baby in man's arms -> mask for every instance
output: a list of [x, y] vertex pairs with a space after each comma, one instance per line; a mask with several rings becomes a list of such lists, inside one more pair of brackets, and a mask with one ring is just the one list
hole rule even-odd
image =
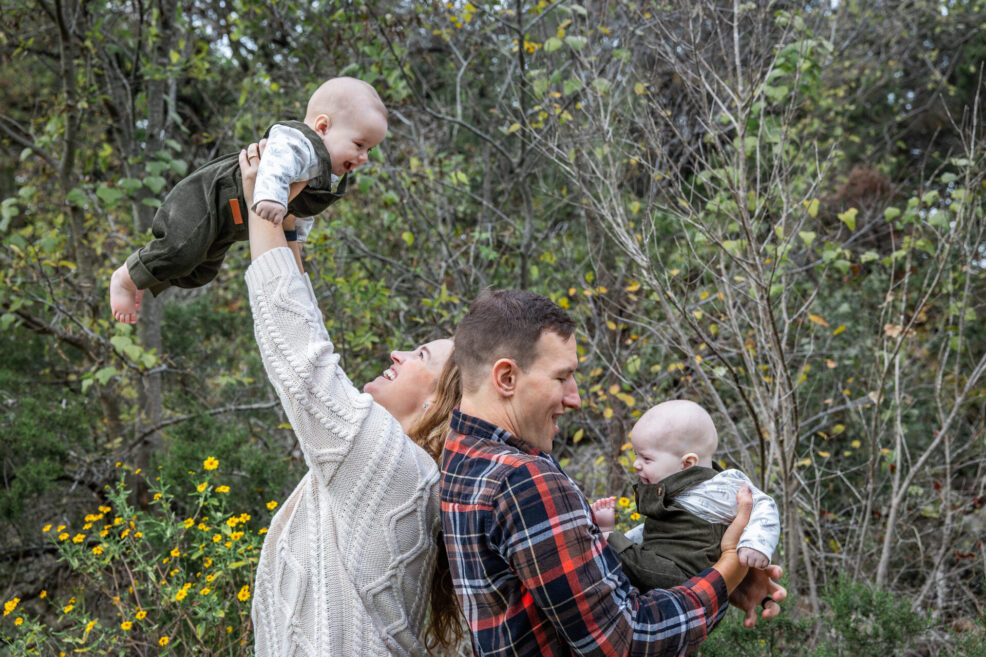
[[737, 555], [744, 566], [766, 568], [779, 539], [780, 524], [776, 505], [770, 497], [756, 488], [746, 475], [735, 469], [723, 471], [712, 459], [718, 445], [717, 431], [709, 414], [696, 403], [674, 399], [651, 408], [640, 418], [631, 431], [631, 441], [636, 457], [633, 466], [641, 480], [634, 487], [638, 512], [645, 517], [642, 542], [637, 542], [615, 530], [615, 498], [604, 498], [591, 504], [596, 521], [609, 543], [619, 554], [630, 581], [640, 590], [678, 586], [713, 564], [719, 559], [722, 534], [736, 514], [738, 488], [747, 485], [753, 494], [754, 505], [749, 522], [738, 545]]

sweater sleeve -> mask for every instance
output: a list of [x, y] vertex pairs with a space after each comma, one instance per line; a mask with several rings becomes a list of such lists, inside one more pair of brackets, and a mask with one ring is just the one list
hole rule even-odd
[[747, 485], [750, 489], [753, 497], [753, 507], [750, 519], [738, 544], [738, 548], [746, 547], [759, 551], [770, 559], [779, 540], [780, 526], [779, 515], [775, 502], [765, 493], [757, 488], [745, 474], [735, 469], [729, 469], [677, 496], [675, 500], [693, 514], [709, 522], [728, 524], [735, 518], [737, 506], [736, 495], [741, 486]]
[[299, 441], [309, 467], [326, 487], [356, 441], [384, 441], [398, 438], [389, 433], [400, 433], [397, 422], [383, 423], [379, 432], [359, 432], [371, 412], [386, 413], [374, 405], [371, 395], [357, 391], [339, 365], [339, 358], [327, 333], [307, 276], [299, 272], [291, 250], [284, 247], [270, 250], [253, 262], [246, 274], [256, 338], [265, 368]]
[[289, 186], [292, 182], [311, 179], [317, 173], [318, 161], [312, 145], [299, 130], [281, 125], [274, 125], [271, 129], [263, 156], [258, 170], [253, 199], [253, 209], [261, 201], [268, 200], [278, 202], [286, 208], [288, 204]]

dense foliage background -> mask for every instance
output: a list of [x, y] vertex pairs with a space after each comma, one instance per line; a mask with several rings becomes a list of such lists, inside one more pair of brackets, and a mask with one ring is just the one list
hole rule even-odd
[[750, 473], [780, 504], [784, 531], [777, 560], [786, 567], [791, 598], [783, 620], [753, 632], [727, 625], [705, 647], [707, 654], [983, 654], [986, 340], [983, 64], [986, 3], [981, 0], [773, 2], [454, 2], [189, 0], [8, 0], [0, 11], [0, 441], [0, 594], [5, 602], [0, 652], [53, 654], [87, 647], [116, 654], [249, 654], [248, 612], [253, 555], [274, 503], [291, 490], [305, 466], [256, 355], [243, 278], [247, 248], [234, 248], [215, 283], [146, 299], [136, 331], [110, 321], [108, 275], [146, 235], [155, 207], [179, 178], [207, 160], [256, 139], [274, 119], [302, 117], [308, 94], [327, 77], [348, 73], [375, 84], [391, 111], [390, 132], [348, 198], [320, 218], [306, 255], [327, 324], [353, 381], [365, 381], [387, 366], [389, 350], [447, 334], [483, 285], [525, 287], [547, 294], [578, 317], [582, 412], [568, 414], [554, 451], [590, 496], [630, 494], [628, 430], [644, 408], [668, 397], [694, 398], [712, 411], [721, 432], [721, 459]]

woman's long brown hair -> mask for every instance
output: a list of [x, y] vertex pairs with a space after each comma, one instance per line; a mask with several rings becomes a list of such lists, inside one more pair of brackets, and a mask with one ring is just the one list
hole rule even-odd
[[[430, 620], [425, 635], [425, 642], [429, 650], [436, 648], [450, 649], [456, 646], [464, 635], [464, 623], [454, 591], [445, 544], [439, 536], [435, 572], [431, 585]], [[436, 385], [435, 398], [417, 424], [409, 431], [409, 436], [441, 465], [441, 458], [446, 436], [449, 430], [452, 411], [458, 406], [461, 400], [461, 385], [459, 368], [450, 356], [444, 367]]]

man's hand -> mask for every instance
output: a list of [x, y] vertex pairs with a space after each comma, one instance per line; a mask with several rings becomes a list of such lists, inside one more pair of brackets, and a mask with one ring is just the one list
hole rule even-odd
[[599, 528], [605, 535], [611, 532], [615, 529], [615, 497], [602, 498], [592, 503], [591, 507], [594, 517]]
[[752, 568], [748, 570], [746, 577], [730, 596], [729, 600], [731, 604], [745, 611], [746, 617], [743, 623], [746, 628], [753, 628], [757, 622], [757, 610], [765, 600], [760, 617], [768, 620], [777, 616], [781, 610], [778, 603], [786, 598], [787, 593], [785, 588], [776, 583], [783, 573], [781, 567], [774, 565], [769, 565], [764, 569]]
[[280, 224], [286, 213], [286, 207], [275, 201], [265, 200], [257, 203], [254, 211], [262, 218], [276, 225]]
[[746, 567], [762, 569], [769, 565], [769, 557], [759, 551], [752, 548], [742, 547], [737, 550], [737, 555], [741, 564]]

